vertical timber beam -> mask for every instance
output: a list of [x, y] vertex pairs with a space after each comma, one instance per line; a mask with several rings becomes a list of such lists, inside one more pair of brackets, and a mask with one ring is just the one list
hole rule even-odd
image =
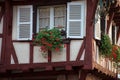
[[117, 32], [117, 43], [119, 41], [120, 35], [120, 25]]
[[79, 80], [86, 80], [86, 79], [88, 72], [87, 70], [82, 70], [80, 74], [79, 72], [80, 77], [79, 75]]
[[67, 53], [66, 57], [67, 63], [68, 63], [65, 68], [67, 69], [65, 70], [72, 70], [72, 68], [69, 64], [70, 60], [70, 43], [69, 43], [67, 44], [66, 45], [66, 55]]
[[1, 6], [0, 17], [0, 23], [1, 21], [1, 20], [4, 14], [5, 10], [3, 5]]
[[86, 37], [85, 50], [85, 62], [84, 69], [92, 69], [92, 61], [93, 47], [93, 35], [94, 21], [93, 23], [94, 18], [97, 5], [98, 1], [99, 0], [94, 0], [90, 1], [92, 0], [87, 0], [87, 10], [86, 23]]
[[3, 38], [2, 43], [1, 56], [1, 63], [5, 65], [10, 64], [10, 60], [11, 56], [10, 53], [12, 53], [11, 44], [12, 46], [12, 9], [13, 9], [10, 2], [12, 1], [10, 0], [5, 0], [5, 12], [3, 20]]

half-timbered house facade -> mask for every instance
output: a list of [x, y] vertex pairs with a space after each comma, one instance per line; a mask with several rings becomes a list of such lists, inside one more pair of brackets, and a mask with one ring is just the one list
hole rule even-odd
[[[114, 61], [107, 59], [100, 55], [99, 47], [99, 43], [101, 39], [101, 34], [104, 33], [109, 35], [111, 42], [115, 44], [120, 45], [120, 41], [119, 37], [120, 33], [120, 10], [120, 4], [118, 0], [0, 0], [0, 80], [62, 80], [115, 80], [118, 72], [116, 67], [114, 67]], [[34, 44], [34, 37], [40, 30], [46, 28], [51, 29], [54, 27], [58, 28], [64, 31], [63, 40], [63, 48], [59, 51], [49, 51], [44, 54], [40, 51], [40, 46]]]

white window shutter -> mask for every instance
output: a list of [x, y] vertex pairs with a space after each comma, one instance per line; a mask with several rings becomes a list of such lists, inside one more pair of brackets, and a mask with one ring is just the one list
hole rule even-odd
[[99, 15], [100, 10], [100, 6], [98, 4], [97, 9], [95, 15], [95, 22], [94, 35], [95, 39], [100, 40], [101, 39], [101, 35], [100, 22], [100, 13]]
[[85, 10], [84, 12], [85, 7], [84, 9], [84, 4], [81, 0], [80, 2], [72, 2], [68, 3], [67, 8], [67, 37], [70, 38], [83, 38], [83, 34], [84, 30], [83, 32], [84, 22], [84, 18]]
[[33, 12], [32, 5], [28, 5], [26, 6], [18, 6], [18, 40], [31, 40], [32, 38], [32, 19], [33, 17], [32, 10]]
[[101, 40], [101, 32], [100, 25], [100, 21], [97, 21], [95, 24], [95, 30], [94, 28], [95, 32], [94, 30], [95, 34], [94, 32], [95, 39], [100, 40]]

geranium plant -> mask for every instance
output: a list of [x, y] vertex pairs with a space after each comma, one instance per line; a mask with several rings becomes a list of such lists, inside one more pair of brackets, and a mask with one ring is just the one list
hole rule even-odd
[[41, 46], [40, 49], [42, 52], [47, 52], [48, 50], [53, 51], [59, 51], [62, 47], [62, 38], [60, 30], [56, 28], [52, 28], [54, 29], [44, 29], [39, 32], [35, 38], [35, 43], [40, 46]]
[[111, 54], [114, 61], [117, 62], [120, 60], [120, 47], [117, 45], [113, 45], [112, 50], [112, 54]]

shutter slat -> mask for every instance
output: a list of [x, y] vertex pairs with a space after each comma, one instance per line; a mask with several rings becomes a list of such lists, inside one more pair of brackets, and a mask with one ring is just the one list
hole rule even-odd
[[20, 32], [19, 36], [20, 38], [24, 38], [28, 37], [29, 39], [30, 35], [30, 27], [29, 29], [30, 24], [21, 24], [20, 27]]
[[30, 8], [20, 8], [20, 22], [30, 22]]
[[70, 5], [70, 19], [81, 19], [81, 5]]
[[31, 40], [32, 38], [32, 6], [18, 6], [18, 29], [19, 27], [18, 32], [19, 32], [18, 35], [18, 39], [21, 40]]
[[81, 34], [80, 30], [81, 32], [80, 26], [80, 22], [70, 22], [69, 28], [69, 32], [70, 36], [80, 36], [81, 35], [80, 32]]

